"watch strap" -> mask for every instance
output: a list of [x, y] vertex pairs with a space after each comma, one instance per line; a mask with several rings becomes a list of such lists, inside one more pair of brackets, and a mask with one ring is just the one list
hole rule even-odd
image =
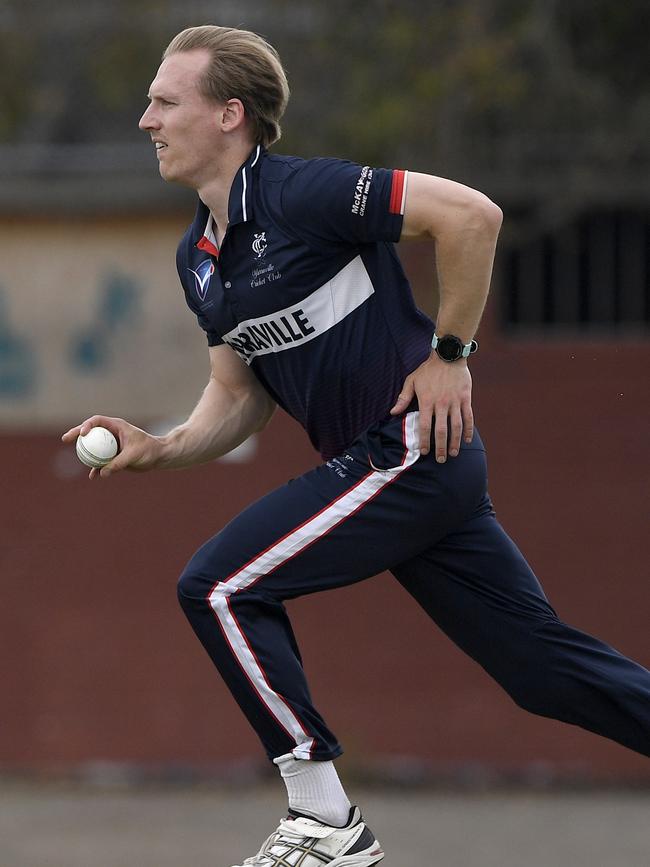
[[471, 354], [478, 350], [478, 343], [475, 339], [471, 339], [470, 343], [464, 345], [461, 357], [466, 358]]
[[[463, 348], [458, 358], [467, 358], [471, 354], [478, 350], [478, 342], [473, 338], [468, 344], [462, 344], [462, 341], [454, 335], [443, 335], [443, 337], [451, 337], [458, 341], [458, 344]], [[434, 332], [431, 344], [431, 349], [436, 350], [442, 337], [440, 337]]]

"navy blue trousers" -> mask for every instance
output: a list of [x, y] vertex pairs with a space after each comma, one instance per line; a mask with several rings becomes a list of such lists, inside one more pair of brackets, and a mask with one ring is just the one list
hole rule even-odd
[[478, 433], [457, 457], [439, 465], [432, 454], [420, 456], [417, 447], [417, 411], [372, 427], [342, 455], [310, 471], [254, 503], [195, 553], [179, 581], [179, 599], [188, 619], [271, 758], [291, 752], [298, 758], [333, 759], [341, 753], [340, 745], [311, 701], [299, 651], [283, 602], [302, 595], [352, 584], [388, 569], [459, 648], [479, 663], [526, 710], [583, 727], [650, 757], [650, 672], [605, 644], [559, 620], [527, 562], [497, 521], [488, 495], [485, 452]]

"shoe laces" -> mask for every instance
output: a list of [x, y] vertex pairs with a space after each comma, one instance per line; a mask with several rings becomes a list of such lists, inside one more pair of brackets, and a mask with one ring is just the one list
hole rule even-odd
[[324, 835], [325, 826], [313, 829], [317, 833], [310, 833], [311, 829], [305, 828], [299, 819], [281, 819], [278, 827], [265, 841], [257, 854], [244, 860], [242, 864], [251, 867], [268, 867], [272, 863], [273, 855], [266, 854], [271, 846], [284, 843], [291, 845], [308, 837], [321, 837], [331, 833], [329, 827]]

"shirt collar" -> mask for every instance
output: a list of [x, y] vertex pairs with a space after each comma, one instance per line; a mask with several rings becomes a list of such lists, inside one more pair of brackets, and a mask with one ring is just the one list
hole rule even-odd
[[253, 168], [257, 165], [264, 150], [261, 145], [257, 145], [236, 174], [231, 189], [229, 199], [229, 225], [250, 221], [253, 217]]
[[[243, 164], [238, 170], [233, 180], [229, 196], [228, 212], [229, 226], [252, 220], [253, 216], [253, 170], [266, 150], [261, 145], [257, 145]], [[195, 237], [198, 237], [196, 247], [218, 257], [219, 250], [214, 230], [212, 214], [203, 202], [199, 201], [195, 222]]]

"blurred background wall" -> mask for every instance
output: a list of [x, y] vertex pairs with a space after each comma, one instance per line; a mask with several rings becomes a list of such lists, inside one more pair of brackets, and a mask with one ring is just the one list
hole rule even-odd
[[[0, 10], [0, 446], [3, 467], [0, 509], [0, 681], [5, 702], [0, 725], [0, 768], [62, 772], [103, 762], [141, 767], [209, 768], [261, 760], [259, 747], [186, 624], [175, 599], [175, 578], [194, 549], [255, 497], [318, 462], [304, 435], [291, 420], [277, 413], [269, 429], [220, 462], [183, 472], [121, 477], [92, 486], [59, 433], [95, 412], [122, 416], [153, 431], [164, 431], [190, 412], [209, 374], [204, 338], [184, 304], [175, 271], [175, 245], [194, 212], [194, 194], [162, 183], [150, 142], [136, 128], [163, 47], [182, 27], [207, 22], [254, 28], [279, 48], [293, 89], [279, 152], [334, 156], [448, 176], [482, 190], [500, 204], [506, 214], [489, 307], [480, 331], [481, 350], [473, 364], [476, 416], [491, 457], [491, 488], [499, 516], [534, 566], [560, 616], [648, 665], [648, 550], [650, 73], [647, 61], [648, 4], [642, 0], [438, 2], [223, 2], [58, 2], [4, 0]], [[526, 715], [438, 632], [386, 574], [351, 588], [293, 602], [291, 611], [316, 700], [346, 746], [346, 761], [385, 774], [517, 774], [650, 782], [648, 761], [588, 733]], [[422, 309], [432, 310], [433, 250], [419, 244], [399, 247]]]

